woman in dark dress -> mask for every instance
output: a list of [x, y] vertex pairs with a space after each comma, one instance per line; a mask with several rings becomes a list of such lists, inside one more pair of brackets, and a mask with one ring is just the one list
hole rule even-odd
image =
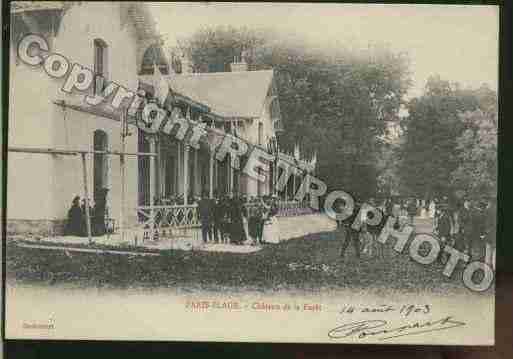
[[74, 236], [84, 236], [83, 229], [83, 214], [79, 204], [80, 200], [80, 196], [75, 196], [73, 199], [72, 204], [68, 212], [66, 227], [66, 234]]
[[230, 229], [231, 238], [231, 242], [235, 244], [242, 244], [246, 240], [245, 235], [242, 216], [243, 212], [243, 204], [239, 196], [234, 196], [230, 201], [229, 206], [230, 212], [231, 231]]
[[451, 245], [451, 234], [452, 222], [450, 213], [448, 207], [443, 207], [440, 212], [440, 215], [437, 224], [437, 231], [442, 249], [440, 253], [439, 259], [441, 263], [445, 263], [448, 259], [448, 254], [443, 252], [443, 248], [447, 245]]
[[448, 241], [450, 240], [451, 230], [451, 220], [449, 212], [447, 209], [442, 209], [438, 220], [438, 234], [440, 238], [443, 242]]
[[221, 242], [225, 243], [229, 243], [231, 235], [230, 231], [231, 229], [230, 209], [230, 205], [229, 198], [223, 196], [220, 201], [219, 209], [220, 222]]
[[258, 243], [257, 235], [258, 235], [257, 231], [258, 221], [258, 214], [259, 208], [257, 202], [253, 199], [251, 199], [250, 205], [248, 208], [247, 214], [248, 220], [248, 233], [254, 245]]

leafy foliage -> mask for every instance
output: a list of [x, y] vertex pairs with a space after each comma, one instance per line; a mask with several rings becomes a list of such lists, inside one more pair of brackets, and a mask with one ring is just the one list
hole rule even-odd
[[452, 173], [452, 182], [455, 187], [460, 188], [473, 197], [491, 196], [495, 198], [497, 190], [497, 119], [496, 114], [487, 113], [479, 109], [474, 111], [464, 113], [460, 115], [463, 122], [467, 125], [467, 129], [463, 133], [457, 140], [457, 148], [460, 152], [459, 159], [459, 165]]
[[[421, 97], [412, 99], [408, 105], [409, 116], [405, 122], [405, 140], [401, 150], [400, 172], [402, 184], [411, 194], [427, 197], [445, 195], [451, 195], [462, 186], [468, 189], [472, 186], [468, 183], [473, 175], [482, 176], [484, 173], [478, 175], [473, 168], [469, 156], [476, 158], [477, 154], [469, 154], [481, 146], [475, 134], [478, 128], [476, 116], [480, 117], [476, 111], [484, 111], [491, 116], [496, 113], [494, 106], [496, 96], [494, 92], [484, 87], [478, 90], [461, 90], [457, 84], [452, 84], [437, 77], [431, 77], [426, 86], [425, 92]], [[493, 149], [489, 146], [487, 156], [492, 156]], [[475, 115], [461, 115], [468, 111]], [[468, 179], [464, 180], [465, 175]]]
[[399, 144], [390, 143], [383, 145], [383, 149], [379, 157], [377, 162], [378, 176], [377, 181], [380, 197], [388, 197], [391, 195], [398, 195], [400, 192], [400, 186], [401, 186], [398, 166], [399, 162], [400, 147]]

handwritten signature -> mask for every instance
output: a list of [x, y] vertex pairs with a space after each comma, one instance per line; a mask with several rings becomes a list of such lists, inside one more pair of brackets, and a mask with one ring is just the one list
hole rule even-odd
[[467, 325], [461, 321], [456, 320], [449, 315], [438, 320], [419, 321], [391, 328], [388, 327], [388, 322], [384, 320], [369, 320], [347, 323], [336, 327], [328, 332], [328, 338], [337, 339], [352, 337], [356, 337], [362, 339], [373, 336], [378, 336], [378, 340], [386, 340], [403, 336], [408, 336], [431, 332], [446, 330]]

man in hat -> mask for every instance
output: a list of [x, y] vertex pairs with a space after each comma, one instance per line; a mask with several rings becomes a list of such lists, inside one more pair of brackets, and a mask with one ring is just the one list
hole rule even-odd
[[207, 243], [209, 239], [213, 240], [212, 232], [213, 206], [212, 200], [207, 196], [206, 192], [204, 192], [201, 199], [198, 202], [198, 208], [201, 225], [202, 238], [204, 243]]
[[246, 240], [245, 235], [243, 221], [242, 217], [243, 213], [243, 203], [238, 194], [239, 193], [234, 193], [233, 198], [230, 199], [229, 204], [230, 230], [230, 242], [236, 244], [242, 244]]
[[407, 205], [407, 212], [410, 224], [413, 225], [414, 221], [414, 218], [417, 212], [417, 206], [416, 201], [414, 198], [410, 198]]
[[[352, 228], [352, 224], [353, 224], [360, 210], [360, 207], [356, 202], [353, 211], [347, 219], [343, 220], [337, 220], [337, 225], [338, 229], [343, 241], [341, 249], [340, 256], [343, 260], [346, 250], [351, 242], [355, 250], [355, 254], [358, 259], [360, 258], [360, 235], [359, 231]], [[346, 205], [344, 200], [343, 202], [339, 207], [342, 212]]]

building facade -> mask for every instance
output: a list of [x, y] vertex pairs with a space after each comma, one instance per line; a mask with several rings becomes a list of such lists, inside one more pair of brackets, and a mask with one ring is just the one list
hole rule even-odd
[[[248, 143], [267, 149], [269, 143], [276, 140], [276, 133], [280, 118], [279, 108], [273, 79], [274, 75], [272, 70], [264, 71], [248, 71], [247, 70], [217, 73], [174, 74], [164, 77], [168, 84], [167, 93], [156, 97], [166, 97], [170, 112], [174, 108], [180, 109], [182, 116], [190, 120], [204, 122], [208, 130], [221, 134], [226, 133], [233, 134]], [[272, 194], [273, 174], [268, 175], [266, 182], [259, 182], [228, 166], [228, 159], [222, 162], [213, 159], [214, 153], [206, 140], [199, 149], [191, 148], [169, 136], [161, 135], [156, 139], [157, 165], [156, 197], [165, 200], [174, 197], [197, 197], [204, 193], [222, 195], [242, 194], [249, 197]], [[150, 146], [140, 147], [140, 151], [148, 151]], [[241, 164], [241, 170], [244, 165], [244, 157]], [[140, 159], [146, 162], [150, 159]], [[148, 203], [146, 195], [144, 202]], [[183, 161], [187, 157], [189, 161]]]
[[[17, 43], [28, 33], [38, 34], [47, 39], [50, 51], [65, 56], [70, 62], [77, 63], [92, 69], [108, 81], [112, 80], [128, 89], [137, 89], [145, 52], [158, 41], [158, 35], [146, 5], [136, 3], [60, 2], [14, 2], [11, 7], [10, 92], [8, 139], [9, 152], [8, 165], [7, 230], [11, 233], [24, 232], [43, 233], [62, 232], [64, 222], [73, 197], [77, 195], [83, 196], [83, 180], [80, 157], [47, 152], [36, 153], [22, 150], [50, 149], [91, 151], [96, 150], [121, 151], [119, 114], [111, 108], [90, 107], [84, 100], [84, 94], [69, 94], [62, 91], [63, 80], [49, 77], [41, 67], [31, 67], [21, 61], [17, 53]], [[99, 154], [87, 156], [88, 187], [90, 191], [89, 197], [93, 200], [101, 188], [109, 188], [108, 201], [111, 215], [118, 217], [120, 210], [120, 158]], [[127, 193], [136, 193], [138, 173], [137, 158], [131, 157], [126, 160], [126, 183]], [[130, 125], [129, 131], [133, 135], [126, 138], [125, 151], [136, 152], [138, 143], [136, 126]], [[126, 199], [126, 206], [133, 209], [137, 206], [137, 197], [128, 195]], [[101, 88], [102, 84], [94, 83], [87, 93], [92, 95]], [[127, 218], [132, 222], [136, 220], [136, 214], [127, 210]], [[14, 148], [22, 151], [10, 151]]]
[[[9, 111], [7, 228], [9, 233], [61, 234], [72, 198], [78, 195], [84, 198], [87, 188], [92, 205], [102, 189], [108, 189], [107, 204], [109, 217], [127, 227], [135, 226], [143, 220], [141, 213], [153, 206], [191, 206], [202, 193], [214, 196], [241, 194], [250, 197], [272, 194], [278, 173], [275, 163], [270, 163], [271, 169], [264, 182], [260, 182], [231, 167], [228, 158], [221, 162], [214, 159], [214, 150], [209, 143], [218, 141], [228, 133], [278, 155], [276, 133], [281, 130], [281, 117], [273, 70], [249, 71], [241, 57], [232, 63], [230, 72], [208, 73], [174, 73], [161, 47], [162, 43], [147, 6], [141, 3], [49, 2], [13, 2], [11, 14], [10, 84], [11, 96]], [[84, 101], [84, 93], [66, 93], [62, 89], [64, 79], [52, 78], [40, 67], [31, 67], [19, 60], [16, 44], [28, 33], [40, 34], [47, 39], [51, 53], [57, 53], [76, 63], [93, 70], [95, 75], [93, 83], [86, 93], [91, 96], [102, 93], [111, 81], [127, 89], [144, 93], [147, 100], [156, 102], [170, 112], [177, 111], [185, 119], [204, 123], [209, 133], [198, 150], [185, 143], [165, 134], [149, 135], [142, 131], [131, 120], [126, 127], [122, 126], [121, 111], [106, 103], [94, 106]], [[301, 181], [291, 180], [293, 194]], [[280, 154], [283, 158], [298, 162], [291, 156]], [[242, 158], [242, 169], [247, 158]]]

